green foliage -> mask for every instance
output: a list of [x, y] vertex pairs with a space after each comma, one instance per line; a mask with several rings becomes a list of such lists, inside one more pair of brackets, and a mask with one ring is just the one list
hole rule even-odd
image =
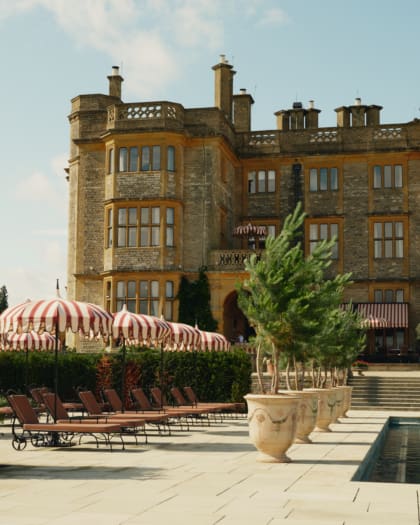
[[7, 289], [5, 285], [3, 285], [0, 289], [0, 313], [2, 313], [7, 307], [8, 309], [8, 294]]
[[177, 297], [179, 301], [179, 321], [193, 326], [197, 324], [201, 330], [214, 331], [217, 329], [217, 322], [212, 315], [210, 305], [210, 288], [205, 267], [199, 268], [199, 275], [196, 281], [191, 282], [184, 276], [182, 276]]
[[[128, 348], [126, 358], [127, 369], [137, 373], [138, 377], [131, 377], [130, 385], [136, 384], [142, 386], [147, 393], [153, 385], [160, 385], [160, 372], [162, 355], [165, 382], [167, 392], [173, 384], [179, 387], [192, 386], [202, 400], [223, 401], [241, 401], [250, 388], [251, 366], [250, 356], [240, 349], [230, 352], [165, 352], [161, 354], [160, 349]], [[75, 387], [82, 386], [96, 392], [97, 372], [101, 366], [103, 354], [83, 354], [73, 352], [59, 353], [59, 393], [62, 398], [68, 400], [76, 398]], [[25, 380], [25, 352], [0, 352], [0, 390], [5, 391], [9, 389], [23, 391]], [[28, 357], [28, 385], [47, 386], [52, 389], [54, 382], [54, 352], [29, 352]], [[121, 386], [122, 356], [120, 352], [108, 355], [112, 372], [113, 387], [120, 391]]]
[[350, 281], [350, 274], [338, 275], [332, 279], [325, 279], [325, 271], [331, 263], [331, 253], [336, 239], [320, 242], [309, 256], [305, 257], [303, 249], [299, 240], [305, 216], [299, 203], [293, 213], [287, 217], [280, 235], [276, 237], [268, 237], [266, 241], [266, 249], [259, 260], [254, 253], [245, 264], [245, 268], [249, 273], [249, 277], [238, 289], [238, 303], [259, 336], [271, 343], [273, 364], [275, 372], [272, 385], [272, 394], [278, 390], [278, 365], [281, 352], [298, 361], [306, 360], [306, 351], [317, 344], [332, 311], [338, 310], [344, 288]]

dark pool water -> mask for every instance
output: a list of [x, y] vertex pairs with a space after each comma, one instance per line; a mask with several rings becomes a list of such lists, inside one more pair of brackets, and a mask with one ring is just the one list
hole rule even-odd
[[420, 483], [420, 419], [400, 418], [392, 418], [382, 444], [368, 471], [367, 477], [364, 481], [379, 482], [408, 483]]

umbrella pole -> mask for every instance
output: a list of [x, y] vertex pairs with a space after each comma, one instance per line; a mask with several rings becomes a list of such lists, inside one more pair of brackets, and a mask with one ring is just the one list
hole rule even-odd
[[59, 335], [59, 331], [58, 314], [57, 316], [55, 326], [55, 347], [54, 370], [54, 410], [53, 419], [55, 424], [57, 419], [56, 415], [57, 409], [58, 383], [58, 351]]
[[122, 358], [122, 373], [121, 390], [122, 410], [123, 413], [125, 409], [125, 388], [126, 360], [126, 347], [125, 338], [123, 337]]
[[163, 406], [164, 385], [164, 380], [163, 376], [164, 370], [164, 356], [163, 341], [161, 344], [160, 352], [161, 350], [160, 357], [160, 387], [162, 395], [161, 396], [161, 409]]
[[28, 364], [29, 354], [29, 350], [27, 346], [26, 350], [25, 361], [25, 377], [24, 390], [26, 395], [28, 392], [28, 370], [29, 362]]

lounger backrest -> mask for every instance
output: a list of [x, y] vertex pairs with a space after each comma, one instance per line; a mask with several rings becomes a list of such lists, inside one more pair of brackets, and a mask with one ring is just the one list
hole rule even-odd
[[55, 394], [49, 392], [43, 394], [43, 399], [46, 407], [48, 411], [55, 420], [59, 419], [62, 420], [67, 419], [69, 416], [58, 395], [55, 401]]
[[131, 391], [135, 401], [138, 405], [141, 410], [153, 410], [153, 407], [142, 388], [138, 387], [139, 388], [132, 389], [132, 391]]
[[152, 396], [155, 403], [160, 407], [167, 405], [167, 401], [166, 401], [165, 397], [159, 387], [152, 387], [150, 390]]
[[34, 401], [39, 405], [43, 405], [43, 389], [45, 392], [45, 388], [35, 387], [37, 388], [32, 388], [30, 391], [30, 393]]
[[102, 410], [94, 395], [91, 391], [82, 391], [84, 392], [79, 392], [79, 397], [81, 400], [88, 414], [93, 415], [97, 415], [102, 414]]
[[183, 388], [183, 389], [190, 403], [197, 405], [198, 403], [198, 399], [192, 387], [187, 386]]
[[21, 395], [12, 395], [8, 396], [8, 400], [10, 405], [14, 411], [18, 419], [21, 424], [34, 424], [39, 423], [38, 417], [35, 411], [31, 405], [29, 399], [25, 395]]
[[104, 394], [106, 398], [110, 404], [113, 411], [120, 412], [122, 411], [123, 405], [122, 407], [122, 402], [118, 394], [115, 389], [104, 389]]
[[172, 387], [171, 390], [171, 394], [173, 397], [176, 403], [176, 404], [181, 406], [184, 405], [188, 405], [188, 403], [184, 397], [178, 387]]

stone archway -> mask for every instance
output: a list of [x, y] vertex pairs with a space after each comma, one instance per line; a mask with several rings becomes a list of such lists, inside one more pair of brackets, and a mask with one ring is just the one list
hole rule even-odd
[[239, 341], [239, 337], [241, 334], [246, 342], [250, 338], [248, 337], [255, 335], [255, 332], [249, 324], [248, 320], [239, 307], [237, 301], [237, 292], [233, 290], [226, 298], [223, 305], [223, 311], [224, 333], [230, 342], [234, 343]]

